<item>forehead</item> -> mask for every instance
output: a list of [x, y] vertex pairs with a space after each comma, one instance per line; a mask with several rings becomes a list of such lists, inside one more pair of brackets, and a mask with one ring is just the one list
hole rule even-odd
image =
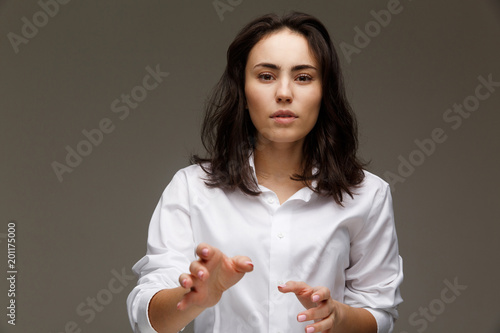
[[282, 67], [293, 66], [300, 64], [309, 64], [318, 67], [317, 61], [313, 51], [312, 51], [306, 38], [300, 34], [286, 29], [270, 34], [262, 38], [250, 51], [247, 62], [247, 66], [253, 66], [260, 62], [267, 62], [279, 65]]

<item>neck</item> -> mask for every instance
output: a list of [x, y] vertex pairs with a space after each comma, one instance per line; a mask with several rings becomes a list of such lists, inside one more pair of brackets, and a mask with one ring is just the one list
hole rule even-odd
[[256, 174], [260, 184], [263, 181], [270, 181], [282, 183], [289, 182], [292, 175], [296, 173], [302, 174], [302, 162], [303, 158], [302, 149], [302, 142], [292, 143], [273, 143], [271, 142], [265, 145], [257, 145], [257, 147], [254, 151], [254, 161]]

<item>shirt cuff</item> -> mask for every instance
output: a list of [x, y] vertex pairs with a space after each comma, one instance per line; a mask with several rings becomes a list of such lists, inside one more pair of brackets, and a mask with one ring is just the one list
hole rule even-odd
[[392, 315], [381, 309], [365, 308], [368, 311], [373, 315], [377, 323], [377, 333], [390, 333], [393, 331], [394, 321]]
[[141, 296], [138, 305], [137, 317], [136, 332], [134, 333], [158, 333], [152, 326], [149, 320], [148, 309], [151, 300], [154, 295], [160, 291], [152, 288], [151, 290], [146, 290]]

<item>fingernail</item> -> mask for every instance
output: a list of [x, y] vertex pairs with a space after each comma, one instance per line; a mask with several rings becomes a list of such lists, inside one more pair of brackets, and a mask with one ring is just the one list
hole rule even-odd
[[180, 310], [180, 308], [181, 302], [177, 303], [176, 307], [177, 307], [178, 310]]
[[208, 248], [204, 248], [202, 251], [202, 255], [207, 256], [209, 251]]
[[286, 286], [286, 284], [281, 284], [277, 286], [280, 288], [285, 288]]
[[187, 279], [183, 279], [181, 283], [184, 288], [186, 285]]
[[302, 315], [304, 314], [298, 316], [298, 321], [301, 322], [305, 321], [306, 319], [306, 315]]
[[200, 279], [202, 279], [204, 275], [204, 272], [203, 271], [199, 271], [197, 275]]
[[318, 295], [313, 295], [312, 300], [314, 302], [318, 302], [320, 298], [320, 296]]
[[254, 267], [253, 263], [250, 261], [249, 261], [244, 262], [248, 265], [251, 265], [249, 266]]
[[314, 327], [307, 327], [306, 331], [307, 333], [311, 333], [315, 331]]

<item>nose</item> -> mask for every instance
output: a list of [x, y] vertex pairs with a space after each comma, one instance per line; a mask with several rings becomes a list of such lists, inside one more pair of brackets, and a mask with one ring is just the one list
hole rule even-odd
[[279, 102], [284, 102], [291, 103], [293, 99], [293, 95], [289, 80], [284, 79], [278, 84], [276, 92], [276, 102], [281, 103]]

